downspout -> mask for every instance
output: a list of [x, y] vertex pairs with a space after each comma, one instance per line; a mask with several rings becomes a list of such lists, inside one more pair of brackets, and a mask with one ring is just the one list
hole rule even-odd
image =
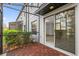
[[[25, 25], [26, 29], [26, 33], [27, 31], [27, 12], [25, 16], [26, 16], [26, 27]], [[26, 13], [27, 11], [27, 5], [25, 5], [26, 9]]]
[[40, 14], [39, 16], [38, 27], [38, 42], [40, 42]]
[[38, 35], [38, 42], [40, 42], [40, 13], [38, 17], [39, 17], [39, 25], [38, 23], [39, 27], [39, 29], [38, 32], [39, 30]]
[[28, 8], [28, 33], [29, 31], [29, 2], [27, 6]]

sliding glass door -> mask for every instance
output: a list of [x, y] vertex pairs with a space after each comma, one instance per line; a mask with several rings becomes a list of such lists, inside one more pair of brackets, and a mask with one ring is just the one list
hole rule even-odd
[[54, 23], [55, 17], [54, 16], [50, 16], [50, 17], [45, 18], [45, 31], [46, 35], [45, 33], [46, 40], [46, 44], [50, 46], [54, 46], [55, 45], [54, 42], [55, 42], [54, 39], [54, 32], [55, 34], [54, 29]]
[[57, 15], [56, 13], [55, 22], [55, 46], [64, 50], [71, 52], [71, 53], [75, 53], [75, 12], [74, 8], [72, 9], [58, 13]]

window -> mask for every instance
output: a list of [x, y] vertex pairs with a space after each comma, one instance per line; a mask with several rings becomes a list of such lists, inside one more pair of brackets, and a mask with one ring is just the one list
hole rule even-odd
[[35, 21], [31, 23], [32, 28], [32, 32], [33, 34], [37, 34], [37, 21]]

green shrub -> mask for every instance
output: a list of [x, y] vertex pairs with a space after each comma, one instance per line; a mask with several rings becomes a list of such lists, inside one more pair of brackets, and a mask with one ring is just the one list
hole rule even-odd
[[19, 45], [23, 45], [31, 42], [31, 38], [30, 37], [32, 33], [30, 32], [22, 32], [15, 30], [7, 30], [3, 32], [5, 39], [7, 45], [10, 46], [14, 44]]
[[15, 43], [15, 38], [16, 34], [15, 36], [16, 32], [20, 32], [16, 30], [7, 30], [9, 29], [3, 31], [3, 33], [4, 37], [3, 35], [3, 39], [7, 45], [11, 45], [11, 44]]
[[31, 42], [31, 38], [30, 37], [32, 33], [30, 32], [17, 32], [16, 41], [17, 44], [19, 45], [23, 45]]

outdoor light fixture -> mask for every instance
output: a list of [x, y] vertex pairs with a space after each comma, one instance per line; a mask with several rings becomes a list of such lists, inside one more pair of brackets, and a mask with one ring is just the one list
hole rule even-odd
[[51, 9], [52, 9], [55, 7], [53, 6], [48, 7]]

